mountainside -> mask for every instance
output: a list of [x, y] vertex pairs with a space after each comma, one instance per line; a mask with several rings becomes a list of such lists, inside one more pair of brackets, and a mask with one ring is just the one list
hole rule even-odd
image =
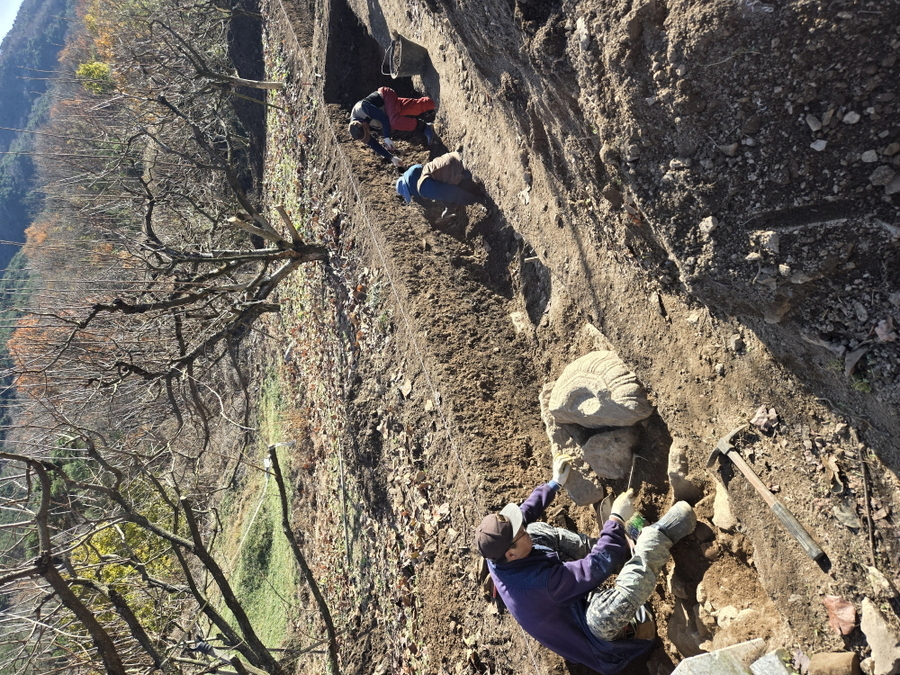
[[[64, 18], [73, 4], [72, 0], [24, 0], [14, 25], [0, 46], [0, 120], [0, 152], [27, 153], [34, 151], [33, 136], [16, 131], [20, 129], [32, 130], [40, 123], [50, 104], [47, 94], [49, 79], [54, 77], [57, 69], [57, 57], [65, 38], [67, 24]], [[32, 211], [31, 181], [34, 175], [34, 165], [31, 157], [26, 154], [2, 154], [0, 158], [0, 239], [4, 242], [22, 242]], [[0, 270], [5, 269], [19, 247], [2, 243], [0, 247]]]

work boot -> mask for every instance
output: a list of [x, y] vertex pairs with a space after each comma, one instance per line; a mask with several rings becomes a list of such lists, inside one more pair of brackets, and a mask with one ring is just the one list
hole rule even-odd
[[693, 532], [696, 526], [696, 516], [692, 507], [686, 501], [680, 501], [673, 505], [659, 521], [654, 526], [661, 531], [674, 544], [689, 534]]

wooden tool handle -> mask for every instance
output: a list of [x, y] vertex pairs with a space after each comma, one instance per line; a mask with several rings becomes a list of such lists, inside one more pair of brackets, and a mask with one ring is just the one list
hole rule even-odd
[[762, 482], [740, 454], [730, 450], [727, 455], [761, 496], [776, 516], [799, 543], [807, 555], [813, 560], [817, 560], [825, 555], [823, 551], [794, 516], [781, 502], [777, 500], [767, 486]]
[[775, 498], [769, 489], [759, 478], [745, 460], [739, 453], [732, 450], [726, 453], [728, 458], [736, 465], [744, 476], [763, 498], [767, 505], [774, 509], [774, 505], [776, 502]]
[[801, 546], [806, 554], [814, 561], [824, 556], [824, 552], [812, 538], [806, 530], [786, 507], [779, 501], [775, 500], [771, 505], [771, 510], [798, 542]]

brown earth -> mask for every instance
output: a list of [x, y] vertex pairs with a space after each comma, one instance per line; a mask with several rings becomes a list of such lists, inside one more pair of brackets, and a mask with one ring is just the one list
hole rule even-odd
[[[549, 444], [539, 415], [538, 392], [571, 361], [594, 348], [611, 348], [638, 374], [658, 412], [641, 427], [643, 460], [636, 464], [640, 509], [652, 520], [671, 502], [666, 460], [673, 440], [688, 449], [689, 475], [708, 495], [696, 506], [704, 526], [674, 549], [674, 583], [663, 578], [652, 601], [660, 625], [661, 649], [626, 672], [666, 674], [681, 657], [666, 632], [678, 612], [694, 607], [701, 580], [712, 648], [754, 637], [804, 653], [868, 648], [859, 628], [843, 638], [829, 627], [823, 597], [837, 594], [856, 604], [874, 593], [865, 576], [869, 565], [899, 583], [897, 406], [900, 351], [891, 325], [900, 322], [900, 193], [891, 194], [900, 165], [900, 4], [848, 0], [833, 3], [718, 0], [638, 3], [532, 0], [330, 0], [264, 1], [270, 53], [286, 52], [290, 87], [282, 97], [297, 132], [268, 153], [302, 152], [316, 200], [320, 237], [333, 247], [332, 269], [309, 280], [331, 324], [331, 341], [293, 353], [301, 327], [282, 322], [269, 328], [290, 341], [285, 362], [300, 392], [327, 382], [334, 404], [330, 425], [312, 425], [310, 457], [321, 458], [305, 480], [315, 506], [330, 447], [340, 447], [341, 485], [358, 485], [345, 552], [330, 552], [324, 538], [340, 515], [298, 505], [298, 519], [337, 579], [329, 591], [349, 623], [342, 639], [342, 660], [347, 673], [585, 673], [538, 646], [479, 592], [470, 534], [482, 516], [550, 478]], [[427, 149], [414, 137], [397, 143], [409, 164], [457, 147], [489, 195], [489, 209], [473, 206], [438, 225], [441, 206], [403, 206], [392, 188], [398, 172], [348, 137], [346, 125], [351, 104], [380, 85], [435, 98], [441, 145]], [[812, 533], [828, 556], [820, 565], [805, 556], [738, 472], [705, 468], [716, 439], [751, 418], [762, 405], [778, 412], [775, 429], [740, 435], [738, 446], [764, 481]], [[431, 59], [421, 76], [393, 79], [380, 73], [392, 29], [427, 48]], [[593, 512], [560, 495], [549, 520], [595, 534]], [[725, 481], [737, 525], [730, 533], [711, 523], [716, 480]], [[897, 603], [883, 608], [896, 622]]]

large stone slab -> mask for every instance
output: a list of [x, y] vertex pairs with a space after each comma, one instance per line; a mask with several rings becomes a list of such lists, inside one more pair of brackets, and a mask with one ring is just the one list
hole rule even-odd
[[763, 652], [765, 648], [765, 641], [759, 638], [750, 641], [741, 643], [709, 653], [696, 656], [681, 661], [671, 675], [752, 675], [749, 667]]
[[549, 401], [549, 411], [558, 423], [578, 424], [587, 428], [616, 427], [629, 427], [653, 414], [653, 409], [646, 397], [646, 393], [635, 376], [615, 353], [608, 351], [593, 351], [569, 364], [553, 386]]
[[772, 653], [765, 655], [753, 663], [750, 668], [753, 675], [794, 675], [795, 671], [787, 667], [786, 663], [790, 662], [790, 658], [784, 649], [780, 649]]
[[623, 427], [606, 431], [598, 432], [586, 440], [582, 446], [583, 457], [597, 475], [603, 478], [615, 480], [626, 478], [630, 471], [633, 453], [639, 442], [639, 435], [637, 429], [630, 427]]

